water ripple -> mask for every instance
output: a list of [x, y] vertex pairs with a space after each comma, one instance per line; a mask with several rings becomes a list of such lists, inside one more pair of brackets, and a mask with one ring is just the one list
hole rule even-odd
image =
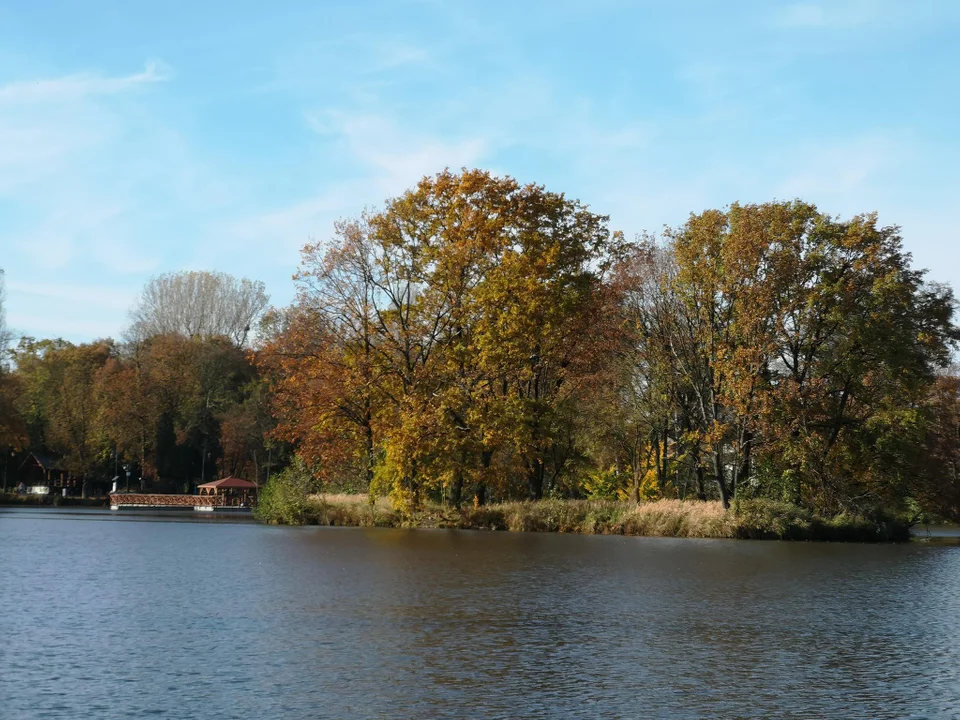
[[248, 524], [90, 521], [97, 518], [0, 510], [0, 717], [27, 720], [43, 718], [494, 718], [960, 718], [960, 548], [735, 542], [429, 531], [267, 528]]

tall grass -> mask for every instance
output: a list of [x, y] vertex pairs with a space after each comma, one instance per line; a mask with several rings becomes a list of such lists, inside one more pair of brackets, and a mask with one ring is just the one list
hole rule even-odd
[[291, 522], [341, 526], [447, 528], [525, 532], [549, 532], [702, 538], [862, 541], [904, 541], [910, 538], [908, 524], [890, 519], [872, 519], [850, 517], [822, 518], [794, 505], [764, 500], [740, 501], [726, 512], [719, 502], [667, 500], [636, 504], [613, 501], [559, 500], [550, 499], [533, 502], [511, 502], [458, 509], [432, 504], [413, 514], [398, 512], [387, 499], [382, 498], [371, 504], [365, 495], [315, 495], [301, 498], [295, 512], [260, 518], [270, 522]]

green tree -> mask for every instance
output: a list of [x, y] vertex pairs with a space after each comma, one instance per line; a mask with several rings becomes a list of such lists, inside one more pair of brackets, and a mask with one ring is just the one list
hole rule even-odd
[[686, 337], [696, 351], [677, 353], [677, 367], [695, 391], [695, 422], [704, 439], [713, 476], [725, 505], [745, 482], [753, 484], [752, 492], [785, 494], [789, 499], [823, 509], [865, 511], [904, 499], [909, 471], [905, 464], [923, 433], [921, 407], [938, 367], [946, 363], [957, 332], [952, 324], [953, 298], [948, 289], [923, 283], [923, 272], [912, 269], [897, 228], [878, 228], [875, 215], [859, 216], [847, 221], [836, 220], [801, 202], [738, 206], [696, 215], [671, 236], [678, 267], [674, 286], [682, 302]]

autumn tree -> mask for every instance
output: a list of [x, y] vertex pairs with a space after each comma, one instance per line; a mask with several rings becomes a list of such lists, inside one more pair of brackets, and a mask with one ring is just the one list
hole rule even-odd
[[924, 405], [926, 417], [923, 426], [923, 442], [912, 456], [913, 470], [910, 474], [910, 495], [921, 512], [935, 518], [946, 518], [953, 521], [960, 519], [960, 378], [954, 369], [938, 376]]
[[472, 485], [482, 501], [490, 482], [504, 483], [501, 489], [523, 475], [528, 496], [540, 498], [546, 487], [555, 487], [578, 451], [572, 431], [578, 372], [589, 364], [590, 354], [581, 352], [589, 340], [611, 237], [603, 217], [560, 195], [476, 170], [429, 177], [380, 211], [340, 225], [330, 247], [307, 246], [299, 278], [301, 292], [289, 331], [271, 346], [272, 357], [279, 358], [281, 396], [292, 411], [280, 425], [320, 460], [344, 455], [342, 443], [369, 458], [376, 455], [376, 469], [402, 505], [416, 507], [427, 493], [446, 492], [458, 504], [465, 484]]
[[758, 377], [750, 372], [762, 360], [744, 356], [746, 352], [762, 353], [767, 344], [750, 342], [746, 337], [762, 325], [764, 310], [753, 305], [752, 290], [765, 287], [761, 273], [764, 249], [763, 239], [750, 232], [741, 233], [742, 225], [735, 225], [728, 213], [708, 211], [691, 217], [685, 225], [669, 234], [677, 266], [669, 291], [675, 293], [679, 303], [678, 321], [669, 340], [675, 370], [691, 390], [694, 398], [692, 420], [695, 433], [702, 439], [706, 465], [725, 508], [736, 493], [743, 462], [748, 459], [751, 441], [748, 420], [752, 396], [749, 387], [739, 387], [738, 382]]
[[769, 368], [769, 391], [763, 418], [768, 439], [767, 464], [796, 484], [791, 499], [818, 507], [862, 511], [895, 503], [909, 492], [910, 460], [925, 432], [923, 407], [939, 369], [947, 365], [958, 332], [953, 324], [954, 299], [948, 287], [925, 284], [923, 271], [911, 268], [909, 253], [904, 253], [898, 227], [879, 227], [875, 215], [858, 216], [846, 222], [811, 212], [803, 230], [793, 236], [779, 293], [779, 309], [775, 325], [775, 353]]
[[[689, 423], [689, 387], [676, 367], [681, 326], [680, 307], [671, 286], [676, 266], [671, 249], [651, 238], [642, 238], [633, 244], [616, 264], [606, 284], [608, 299], [607, 322], [609, 339], [602, 345], [608, 359], [582, 404], [582, 410], [589, 415], [592, 454], [597, 470], [602, 472], [612, 466], [620, 493], [636, 501], [680, 493], [681, 480], [678, 464], [685, 453], [693, 458], [694, 467], [698, 467], [699, 440], [691, 439]], [[701, 471], [697, 491], [698, 497], [705, 497]], [[692, 452], [686, 453], [684, 447], [692, 445]]]
[[0, 452], [6, 453], [20, 449], [26, 441], [26, 429], [17, 406], [17, 397], [19, 393], [19, 377], [9, 372], [7, 364], [8, 351], [11, 340], [11, 334], [6, 324], [5, 281], [4, 271], [0, 267]]
[[62, 457], [66, 468], [77, 475], [86, 476], [94, 472], [103, 459], [104, 443], [100, 425], [97, 381], [98, 373], [117, 351], [110, 340], [78, 345], [62, 341], [36, 341], [25, 337], [14, 353], [21, 390], [18, 407], [27, 427], [31, 447], [50, 451]]
[[740, 206], [697, 214], [670, 236], [678, 267], [674, 287], [683, 303], [687, 342], [693, 346], [676, 354], [676, 369], [688, 380], [696, 396], [694, 419], [704, 439], [710, 472], [726, 505], [747, 481], [753, 493], [778, 493], [791, 500], [817, 507], [861, 511], [904, 497], [907, 471], [903, 464], [921, 433], [918, 406], [932, 382], [937, 367], [946, 363], [956, 331], [952, 324], [953, 300], [948, 289], [924, 284], [922, 272], [912, 269], [897, 228], [881, 228], [871, 215], [840, 221], [803, 202]]
[[21, 393], [20, 377], [16, 374], [0, 370], [0, 453], [6, 454], [18, 451], [24, 448], [27, 442], [27, 436], [26, 427], [18, 406], [18, 399]]
[[164, 487], [181, 487], [225, 473], [259, 477], [262, 460], [266, 424], [257, 376], [248, 355], [223, 337], [210, 339], [186, 338], [176, 335], [162, 335], [125, 346], [116, 359], [106, 364], [99, 374], [102, 431], [109, 444], [123, 459], [139, 468], [141, 476]]

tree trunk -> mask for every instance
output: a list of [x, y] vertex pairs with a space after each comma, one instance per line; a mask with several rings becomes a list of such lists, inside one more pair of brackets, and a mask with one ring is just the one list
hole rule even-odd
[[456, 473], [456, 476], [451, 488], [451, 504], [458, 510], [461, 506], [462, 501], [463, 479], [462, 471], [458, 469]]
[[738, 482], [744, 480], [748, 480], [751, 470], [752, 444], [753, 436], [751, 432], [745, 431], [743, 439], [743, 452], [742, 461], [738, 473]]
[[[475, 485], [474, 504], [476, 508], [484, 505], [486, 501], [486, 482], [482, 480]], [[481, 463], [483, 470], [483, 476], [486, 477], [492, 462], [493, 451], [488, 449], [481, 450]]]
[[727, 486], [723, 464], [721, 450], [714, 450], [713, 455], [714, 475], [718, 488], [720, 494], [720, 498], [724, 509], [729, 509], [730, 505], [730, 490]]
[[654, 444], [654, 465], [656, 474], [658, 491], [662, 492], [664, 485], [662, 458], [662, 452], [660, 436], [660, 432], [656, 431], [653, 438]]
[[368, 408], [365, 416], [365, 420], [363, 428], [366, 458], [365, 459], [365, 480], [368, 493], [373, 483], [374, 475], [374, 442], [370, 412]]
[[543, 484], [545, 469], [542, 459], [538, 458], [532, 462], [528, 472], [528, 494], [530, 500], [538, 500], [542, 499], [543, 493]]

